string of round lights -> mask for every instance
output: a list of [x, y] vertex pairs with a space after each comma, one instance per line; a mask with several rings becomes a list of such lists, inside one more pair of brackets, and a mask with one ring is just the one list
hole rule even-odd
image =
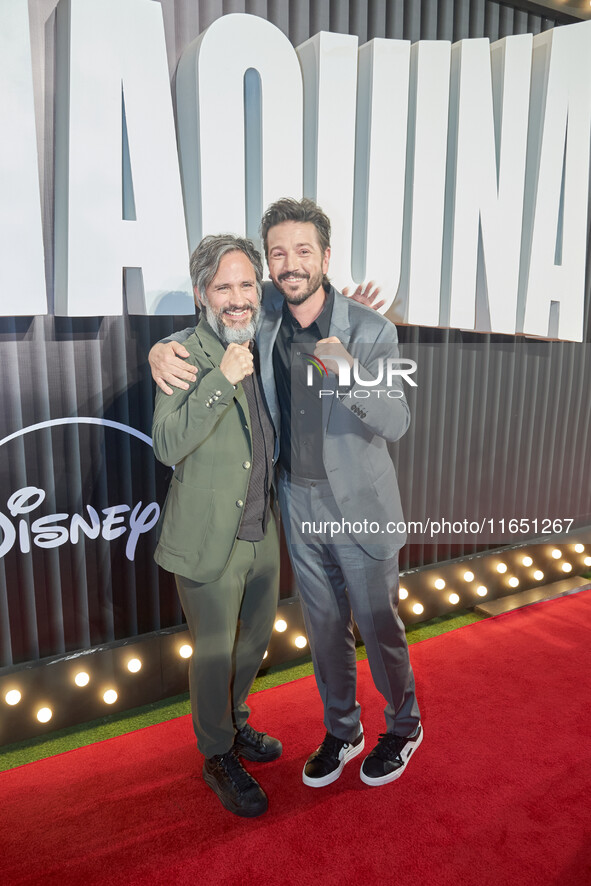
[[[537, 544], [477, 554], [467, 559], [438, 564], [404, 573], [404, 584], [399, 587], [400, 615], [407, 623], [437, 616], [453, 608], [472, 608], [484, 598], [495, 600], [516, 590], [529, 590], [543, 582], [572, 581], [578, 572], [584, 572], [591, 567], [591, 546], [578, 542], [561, 544]], [[100, 717], [100, 705], [133, 707], [135, 697], [133, 687], [150, 681], [149, 654], [136, 654], [141, 648], [141, 637], [133, 647], [126, 641], [124, 650], [88, 650], [85, 668], [73, 667], [69, 659], [63, 659], [63, 667], [68, 669], [67, 681], [74, 691], [83, 690], [87, 708]], [[57, 728], [62, 721], [65, 706], [76, 707], [75, 696], [67, 696], [57, 681], [54, 689], [47, 679], [44, 686], [29, 678], [28, 684], [24, 674], [30, 678], [34, 671], [30, 667], [21, 673], [17, 669], [0, 681], [0, 698], [15, 715], [21, 708], [27, 723]], [[264, 657], [265, 669], [279, 660], [286, 661], [308, 650], [308, 641], [303, 630], [301, 610], [291, 601], [282, 601], [275, 623], [272, 640]], [[169, 657], [171, 648], [178, 662], [189, 659], [194, 651], [185, 628], [175, 629], [165, 650]], [[112, 658], [109, 668], [96, 667], [101, 657], [90, 653], [110, 651]], [[186, 671], [181, 671], [181, 679], [186, 679]], [[51, 673], [56, 675], [59, 669], [53, 667]]]

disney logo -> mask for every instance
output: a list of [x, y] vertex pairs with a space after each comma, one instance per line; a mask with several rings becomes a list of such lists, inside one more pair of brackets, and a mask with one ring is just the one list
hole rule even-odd
[[21, 518], [14, 522], [5, 514], [0, 511], [0, 558], [4, 557], [17, 544], [22, 554], [30, 553], [32, 544], [40, 548], [51, 549], [67, 543], [77, 544], [82, 536], [92, 539], [100, 537], [109, 542], [129, 532], [125, 549], [126, 559], [133, 561], [140, 536], [154, 527], [161, 511], [157, 502], [151, 502], [144, 507], [141, 500], [133, 508], [127, 504], [119, 504], [102, 509], [100, 513], [90, 505], [86, 505], [88, 519], [81, 514], [56, 513], [38, 517], [29, 526], [29, 521], [22, 516], [37, 510], [46, 498], [46, 491], [36, 486], [26, 486], [12, 493], [7, 501], [7, 508], [12, 518]]

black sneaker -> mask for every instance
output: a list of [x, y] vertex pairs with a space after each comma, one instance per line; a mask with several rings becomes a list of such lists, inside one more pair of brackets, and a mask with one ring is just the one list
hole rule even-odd
[[243, 767], [237, 756], [234, 747], [226, 753], [206, 759], [203, 766], [203, 778], [217, 795], [225, 808], [236, 815], [244, 817], [255, 817], [265, 812], [268, 807], [267, 797], [260, 785]]
[[267, 733], [255, 731], [247, 722], [244, 727], [236, 733], [234, 747], [239, 755], [250, 761], [259, 762], [266, 762], [274, 760], [280, 757], [282, 753], [282, 745], [279, 740], [270, 736]]
[[423, 729], [421, 723], [410, 736], [405, 737], [390, 733], [381, 734], [377, 745], [364, 760], [360, 772], [361, 780], [368, 785], [377, 786], [391, 782], [400, 777], [404, 771], [411, 756], [423, 740]]
[[364, 747], [364, 735], [360, 725], [360, 733], [354, 741], [350, 743], [336, 737], [328, 732], [319, 748], [308, 758], [303, 771], [303, 784], [314, 787], [322, 787], [330, 784], [338, 779], [346, 763], [362, 751]]

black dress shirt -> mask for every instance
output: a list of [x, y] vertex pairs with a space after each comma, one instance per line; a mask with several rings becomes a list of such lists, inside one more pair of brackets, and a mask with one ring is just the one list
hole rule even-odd
[[[334, 291], [332, 287], [327, 292], [323, 309], [314, 322], [306, 328], [302, 327], [289, 310], [286, 301], [283, 305], [283, 315], [273, 351], [273, 366], [281, 416], [280, 464], [289, 474], [306, 479], [326, 479], [322, 456], [323, 437], [322, 422], [322, 401], [318, 394], [321, 388], [334, 387], [334, 382], [328, 383], [312, 365], [311, 360], [317, 342], [328, 337], [334, 301]], [[307, 384], [309, 368], [312, 375], [312, 385]]]

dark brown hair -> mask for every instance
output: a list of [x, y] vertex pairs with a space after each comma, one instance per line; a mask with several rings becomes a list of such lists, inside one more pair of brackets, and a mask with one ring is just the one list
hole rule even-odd
[[[281, 223], [289, 221], [305, 223], [311, 222], [316, 230], [321, 251], [323, 256], [325, 252], [330, 246], [331, 227], [330, 220], [320, 207], [311, 198], [304, 198], [297, 200], [290, 198], [282, 198], [269, 206], [265, 212], [261, 221], [260, 231], [263, 242], [266, 258], [268, 263], [268, 233], [271, 228]], [[323, 274], [323, 286], [327, 289], [330, 285], [329, 278]]]
[[265, 255], [268, 259], [267, 237], [269, 229], [284, 222], [289, 221], [306, 223], [310, 222], [315, 226], [322, 254], [330, 247], [331, 226], [328, 217], [314, 201], [308, 198], [303, 198], [299, 201], [292, 198], [282, 198], [269, 206], [263, 216], [261, 223], [261, 233], [265, 250]]

